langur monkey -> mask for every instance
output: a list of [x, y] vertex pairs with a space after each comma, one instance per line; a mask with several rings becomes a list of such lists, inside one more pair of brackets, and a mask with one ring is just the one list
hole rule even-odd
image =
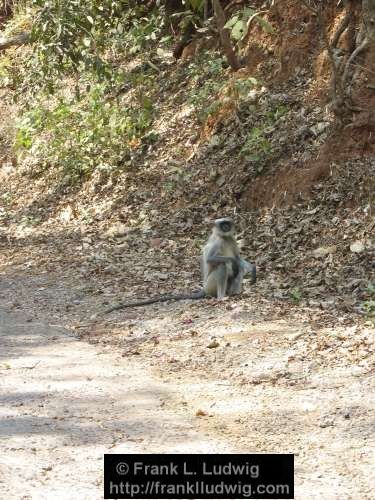
[[173, 300], [200, 299], [207, 297], [216, 297], [219, 299], [241, 293], [244, 276], [249, 273], [251, 274], [251, 282], [253, 285], [256, 281], [256, 266], [248, 262], [240, 256], [239, 248], [234, 235], [234, 225], [232, 219], [228, 218], [215, 219], [212, 232], [203, 250], [202, 261], [203, 288], [201, 291], [190, 294], [172, 295], [167, 295], [138, 301], [131, 303], [121, 303], [110, 308], [105, 311], [106, 314], [119, 309], [146, 305]]
[[251, 273], [252, 277], [252, 285], [256, 280], [256, 267], [240, 257], [239, 248], [234, 236], [234, 225], [232, 220], [228, 218], [223, 218], [215, 220], [212, 233], [203, 250], [202, 267], [203, 265], [203, 279], [205, 296], [211, 296], [221, 299], [228, 295], [230, 296], [241, 293], [243, 279], [246, 273]]

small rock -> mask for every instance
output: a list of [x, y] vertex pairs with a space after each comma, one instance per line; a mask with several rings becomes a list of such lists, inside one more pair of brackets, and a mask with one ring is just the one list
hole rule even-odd
[[216, 348], [220, 346], [219, 342], [215, 339], [207, 345], [207, 348]]
[[72, 207], [69, 205], [60, 211], [59, 217], [62, 222], [68, 222], [72, 219], [74, 215]]
[[295, 341], [307, 333], [304, 331], [301, 332], [297, 332], [299, 333], [294, 334], [290, 337], [291, 341]]
[[365, 245], [364, 241], [358, 240], [350, 244], [350, 248], [351, 252], [356, 253], [360, 253], [364, 251], [365, 249]]
[[14, 172], [14, 168], [11, 162], [6, 162], [1, 165], [1, 171], [6, 175], [8, 175], [12, 173], [13, 170]]
[[257, 89], [253, 89], [248, 92], [247, 98], [250, 103], [255, 102], [259, 100], [260, 94], [258, 90]]
[[320, 303], [320, 307], [325, 310], [332, 308], [335, 306], [335, 302], [334, 298], [329, 298], [325, 300], [322, 300]]
[[116, 237], [124, 236], [128, 231], [128, 230], [124, 223], [118, 222], [114, 224], [104, 233], [105, 237], [109, 238]]
[[226, 178], [224, 176], [220, 176], [217, 180], [216, 182], [219, 187], [223, 186], [226, 181]]
[[214, 147], [219, 146], [221, 142], [220, 137], [217, 135], [213, 135], [210, 140], [209, 142], [209, 146]]
[[200, 417], [207, 416], [208, 414], [208, 413], [200, 409], [197, 410], [195, 415], [198, 417]]
[[320, 247], [314, 250], [313, 250], [312, 254], [315, 258], [319, 258], [324, 257], [335, 252], [337, 248], [336, 245], [332, 245], [334, 246], [322, 247]]
[[329, 126], [330, 125], [329, 122], [320, 122], [310, 128], [310, 131], [316, 136], [318, 136], [324, 132]]
[[156, 248], [160, 248], [160, 247], [162, 243], [162, 239], [160, 238], [151, 238], [150, 243], [151, 247]]
[[324, 428], [329, 427], [333, 427], [334, 425], [334, 421], [332, 418], [328, 417], [323, 417], [319, 423], [319, 427]]
[[154, 273], [154, 277], [156, 277], [161, 280], [168, 280], [170, 278], [170, 274], [166, 273], [156, 272], [158, 273]]

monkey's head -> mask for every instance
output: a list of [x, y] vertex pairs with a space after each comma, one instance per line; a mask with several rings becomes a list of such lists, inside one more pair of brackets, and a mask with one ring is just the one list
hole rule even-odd
[[234, 224], [232, 219], [228, 218], [221, 218], [214, 221], [214, 228], [217, 234], [218, 234], [225, 237], [233, 236], [234, 232]]

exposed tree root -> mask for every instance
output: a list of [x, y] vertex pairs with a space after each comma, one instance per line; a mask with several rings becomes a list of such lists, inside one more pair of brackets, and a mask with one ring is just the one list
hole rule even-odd
[[365, 50], [368, 46], [370, 41], [366, 38], [365, 38], [362, 43], [358, 46], [350, 56], [346, 63], [342, 78], [342, 85], [343, 89], [345, 89], [347, 85], [349, 75], [350, 67], [355, 59], [357, 58], [359, 54]]
[[[342, 120], [348, 112], [358, 111], [362, 111], [362, 108], [353, 105], [350, 77], [350, 70], [355, 60], [369, 45], [370, 36], [365, 36], [364, 40], [352, 51], [349, 48], [349, 55], [340, 64], [336, 60], [334, 52], [342, 36], [345, 32], [353, 23], [353, 5], [351, 0], [344, 0], [344, 5], [346, 9], [345, 15], [335, 32], [331, 41], [329, 40], [328, 29], [323, 17], [323, 11], [324, 7], [320, 4], [306, 0], [301, 0], [303, 4], [308, 9], [316, 16], [319, 29], [323, 41], [329, 58], [332, 72], [331, 79], [331, 90], [332, 98], [331, 107], [333, 112]], [[365, 12], [361, 13], [365, 18]]]

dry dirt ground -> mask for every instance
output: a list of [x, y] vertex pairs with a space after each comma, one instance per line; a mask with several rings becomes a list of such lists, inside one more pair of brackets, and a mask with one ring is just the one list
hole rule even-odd
[[[49, 275], [29, 276], [13, 275], [2, 273], [0, 305], [1, 441], [0, 497], [12, 499], [102, 499], [103, 453], [166, 452], [186, 452], [295, 453], [296, 499], [370, 499], [374, 497], [375, 476], [374, 401], [374, 374], [371, 363], [373, 330], [367, 325], [346, 324], [345, 318], [337, 318], [335, 328], [319, 326], [313, 311], [288, 309], [262, 301], [249, 288], [241, 299], [163, 304], [119, 312], [102, 321], [81, 323], [73, 332], [66, 331], [52, 306], [74, 292], [62, 278], [57, 284]], [[89, 316], [95, 309], [95, 303], [84, 302]]]
[[[40, 322], [29, 323], [23, 314], [8, 314], [2, 311], [0, 315], [1, 323], [1, 449], [0, 488], [1, 498], [29, 499], [54, 498], [85, 499], [102, 498], [102, 468], [103, 454], [110, 452], [146, 452], [151, 451], [212, 452], [229, 450], [230, 446], [223, 438], [211, 436], [192, 415], [176, 411], [175, 404], [183, 399], [178, 384], [157, 378], [146, 364], [135, 358], [125, 360], [116, 353], [106, 353], [101, 349], [79, 341], [67, 332]], [[165, 406], [168, 401], [174, 402], [169, 408]]]

